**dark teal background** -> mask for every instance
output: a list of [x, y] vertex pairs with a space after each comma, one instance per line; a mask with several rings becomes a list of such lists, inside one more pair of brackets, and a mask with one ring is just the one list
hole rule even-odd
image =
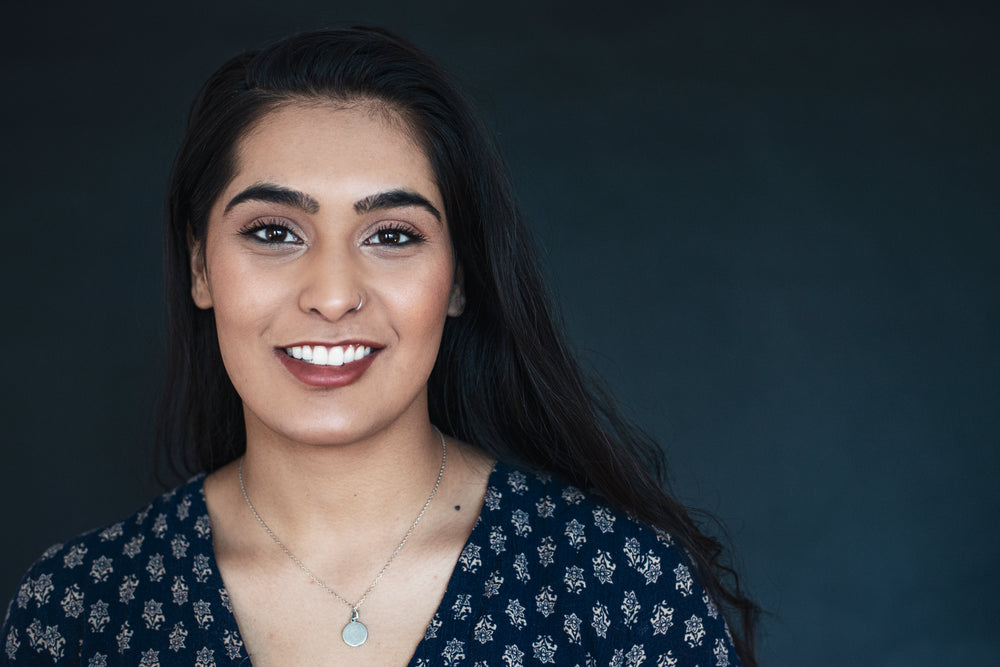
[[732, 534], [748, 587], [771, 615], [763, 622], [761, 656], [765, 665], [995, 665], [1000, 647], [1000, 543], [996, 528], [1000, 497], [1000, 233], [997, 11], [984, 5], [773, 3], [506, 3], [350, 1], [111, 3], [42, 3], [8, 0], [0, 9], [4, 327], [2, 480], [3, 544], [0, 554], [0, 598], [9, 599], [28, 564], [49, 544], [131, 512], [157, 491], [149, 473], [152, 420], [163, 355], [159, 225], [166, 179], [190, 100], [203, 79], [229, 55], [292, 31], [341, 22], [380, 22], [426, 48], [467, 83], [503, 143], [576, 346], [666, 448], [681, 499], [719, 515]]

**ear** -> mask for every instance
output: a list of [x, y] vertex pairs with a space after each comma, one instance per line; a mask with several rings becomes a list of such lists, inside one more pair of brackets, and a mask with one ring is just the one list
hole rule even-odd
[[455, 273], [455, 278], [451, 289], [447, 314], [452, 317], [459, 317], [464, 311], [466, 301], [463, 284], [464, 284], [463, 275], [461, 267], [457, 267]]
[[191, 292], [193, 300], [196, 306], [202, 309], [210, 309], [213, 305], [212, 297], [209, 287], [205, 260], [204, 243], [194, 239], [189, 226], [187, 236], [191, 277]]

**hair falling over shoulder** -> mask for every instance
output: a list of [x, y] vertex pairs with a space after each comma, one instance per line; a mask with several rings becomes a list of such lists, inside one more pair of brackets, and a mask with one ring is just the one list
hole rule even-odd
[[448, 434], [479, 447], [499, 459], [563, 477], [575, 485], [601, 495], [608, 503], [668, 533], [687, 550], [700, 580], [727, 617], [743, 665], [756, 666], [753, 643], [758, 607], [742, 592], [736, 572], [726, 563], [721, 543], [703, 532], [687, 510], [666, 491], [666, 471], [661, 450], [640, 430], [623, 418], [614, 400], [596, 379], [587, 376], [570, 350], [547, 291], [531, 237], [524, 225], [501, 154], [458, 85], [435, 63], [409, 43], [379, 28], [360, 27], [299, 34], [229, 60], [204, 84], [193, 105], [185, 137], [173, 168], [167, 210], [165, 272], [169, 325], [167, 378], [160, 409], [159, 460], [175, 473], [210, 472], [242, 455], [246, 444], [242, 404], [223, 368], [212, 312], [197, 309], [192, 300], [189, 243], [204, 240], [210, 208], [232, 176], [237, 143], [268, 111], [295, 100], [378, 100], [397, 112], [408, 124], [430, 159], [444, 203], [456, 257], [464, 275], [465, 313], [447, 321], [439, 354], [428, 384], [430, 420]]

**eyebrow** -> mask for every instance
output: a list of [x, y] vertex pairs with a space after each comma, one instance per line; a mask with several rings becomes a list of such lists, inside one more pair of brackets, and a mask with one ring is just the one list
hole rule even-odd
[[355, 202], [354, 209], [359, 214], [377, 210], [404, 207], [419, 207], [429, 211], [441, 223], [442, 215], [438, 210], [428, 199], [417, 193], [401, 189], [396, 189], [374, 194]]
[[[237, 205], [250, 201], [260, 201], [291, 206], [313, 215], [319, 211], [319, 203], [311, 196], [303, 192], [268, 183], [257, 183], [236, 194], [227, 204], [224, 212], [227, 213]], [[428, 199], [417, 193], [401, 189], [396, 189], [370, 195], [354, 203], [354, 210], [360, 214], [385, 209], [405, 207], [419, 207], [429, 211], [439, 222], [443, 221], [441, 213]]]
[[312, 215], [319, 211], [319, 203], [308, 194], [273, 184], [259, 183], [247, 188], [239, 193], [229, 201], [225, 208], [225, 214], [241, 203], [249, 201], [259, 201], [280, 204], [294, 207]]

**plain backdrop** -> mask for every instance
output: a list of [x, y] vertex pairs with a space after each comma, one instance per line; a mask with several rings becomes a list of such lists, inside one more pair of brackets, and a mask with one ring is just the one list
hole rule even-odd
[[997, 12], [984, 4], [665, 2], [652, 3], [312, 1], [56, 3], [6, 0], [0, 6], [0, 181], [3, 228], [3, 340], [0, 598], [10, 599], [22, 573], [47, 545], [132, 513], [159, 491], [150, 474], [150, 446], [164, 351], [160, 232], [167, 174], [196, 88], [226, 57], [296, 30], [355, 22], [382, 23], [427, 49], [466, 83], [506, 152], [574, 344], [669, 454], [678, 496], [719, 516], [731, 532], [747, 587], [765, 609], [760, 657], [768, 665], [994, 665], [1000, 644], [997, 512], [1000, 507], [1000, 208], [998, 162]]

